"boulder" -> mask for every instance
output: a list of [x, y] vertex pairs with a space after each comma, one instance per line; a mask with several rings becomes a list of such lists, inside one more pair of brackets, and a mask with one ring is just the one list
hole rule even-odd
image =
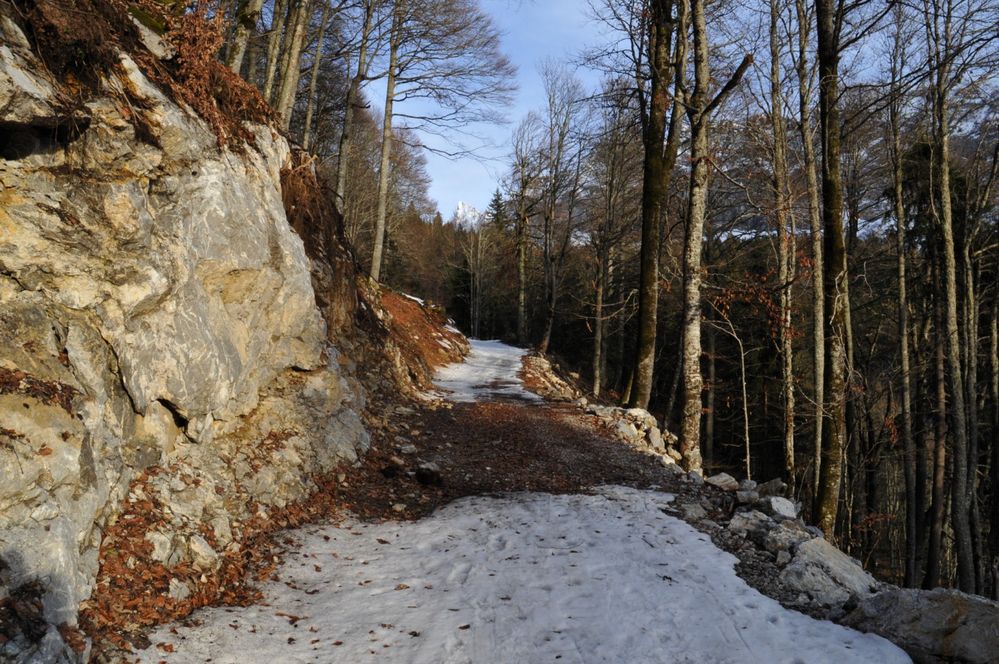
[[797, 548], [793, 558], [782, 572], [780, 578], [787, 587], [803, 595], [807, 603], [836, 611], [853, 598], [866, 598], [881, 588], [881, 584], [862, 568], [859, 562], [841, 551], [824, 539], [815, 538], [801, 543]]
[[919, 664], [958, 662], [969, 664], [990, 664], [999, 660], [999, 603], [952, 590], [942, 589], [927, 591], [912, 589], [892, 588], [863, 599], [843, 620], [844, 624], [864, 632], [873, 632], [893, 642], [903, 649]]
[[719, 473], [705, 479], [707, 483], [725, 491], [737, 491], [739, 488], [739, 482], [726, 473]]
[[739, 490], [735, 492], [736, 494], [736, 499], [739, 504], [754, 504], [759, 498], [759, 494], [753, 490]]
[[798, 520], [785, 520], [780, 522], [766, 534], [763, 540], [764, 547], [772, 553], [778, 554], [783, 551], [793, 553], [797, 546], [803, 542], [813, 539], [814, 535]]
[[665, 443], [659, 429], [656, 427], [650, 427], [646, 434], [646, 437], [650, 446], [655, 450], [662, 452], [666, 449]]
[[769, 517], [761, 512], [755, 511], [741, 512], [734, 515], [728, 525], [728, 530], [734, 534], [744, 537], [758, 544], [762, 545], [768, 533], [772, 530], [775, 525], [774, 521]]
[[778, 478], [776, 478], [760, 484], [756, 488], [761, 497], [768, 496], [783, 496], [787, 488], [787, 484]]
[[793, 519], [797, 518], [797, 509], [794, 503], [787, 499], [779, 496], [767, 496], [756, 501], [756, 508], [767, 514], [778, 518], [789, 519]]
[[641, 440], [641, 436], [634, 425], [625, 421], [621, 420], [615, 424], [615, 430], [619, 437], [623, 439], [626, 442], [634, 444]]
[[631, 408], [624, 411], [624, 415], [638, 426], [641, 430], [657, 427], [657, 419], [646, 410], [641, 408]]
[[690, 521], [697, 521], [706, 517], [707, 515], [707, 510], [700, 504], [696, 502], [686, 502], [678, 505], [679, 508], [685, 520]]

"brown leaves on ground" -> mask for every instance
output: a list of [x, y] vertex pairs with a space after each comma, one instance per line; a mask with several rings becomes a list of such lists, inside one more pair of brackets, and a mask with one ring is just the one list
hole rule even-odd
[[443, 313], [426, 305], [421, 305], [414, 300], [383, 288], [381, 292], [381, 304], [391, 317], [389, 328], [392, 339], [400, 348], [408, 365], [412, 367], [417, 366], [425, 368], [425, 379], [420, 381], [427, 388], [434, 369], [461, 360], [468, 345], [462, 334], [446, 329], [447, 320]]

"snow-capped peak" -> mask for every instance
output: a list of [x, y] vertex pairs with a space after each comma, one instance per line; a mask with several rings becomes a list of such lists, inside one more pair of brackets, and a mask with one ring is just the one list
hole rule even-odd
[[479, 225], [483, 214], [475, 207], [463, 201], [459, 201], [454, 214], [454, 223], [461, 228], [473, 228]]

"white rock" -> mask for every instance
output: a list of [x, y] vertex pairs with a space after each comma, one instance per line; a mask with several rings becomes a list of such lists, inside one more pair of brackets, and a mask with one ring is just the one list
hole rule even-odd
[[859, 562], [844, 553], [824, 539], [817, 538], [801, 543], [798, 547], [792, 560], [783, 570], [780, 578], [790, 589], [806, 594], [812, 603], [825, 607], [839, 607], [855, 596], [862, 598], [869, 596], [878, 590], [881, 584], [863, 569]]
[[732, 476], [725, 473], [719, 473], [705, 479], [705, 481], [709, 484], [725, 491], [737, 491], [739, 488], [739, 483]]
[[646, 436], [651, 447], [656, 450], [661, 451], [665, 451], [665, 444], [661, 435], [660, 430], [656, 427], [652, 427], [647, 430]]
[[182, 601], [186, 599], [192, 594], [187, 584], [176, 578], [171, 578], [169, 582], [169, 588], [168, 593], [171, 598], [178, 601]]
[[621, 438], [630, 443], [635, 443], [640, 440], [640, 436], [634, 425], [631, 424], [622, 420], [617, 422], [614, 429]]
[[637, 424], [642, 429], [646, 429], [657, 426], [657, 419], [646, 410], [641, 408], [631, 408], [624, 411], [625, 416]]
[[797, 509], [793, 502], [785, 498], [778, 496], [768, 496], [761, 499], [757, 502], [757, 507], [762, 511], [773, 516], [791, 519], [797, 518]]
[[212, 571], [217, 567], [219, 559], [219, 555], [203, 537], [199, 535], [193, 535], [189, 541], [189, 550], [195, 569], [205, 572]]

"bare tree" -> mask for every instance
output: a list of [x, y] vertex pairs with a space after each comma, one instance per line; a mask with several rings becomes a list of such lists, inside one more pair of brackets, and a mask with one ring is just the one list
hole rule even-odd
[[309, 87], [308, 85], [306, 110], [302, 140], [303, 149], [308, 150], [310, 145], [313, 118], [316, 102], [317, 86], [323, 55], [324, 38], [331, 11], [330, 6], [324, 2], [311, 69]]
[[255, 29], [260, 18], [264, 0], [240, 0], [236, 11], [234, 35], [229, 47], [225, 63], [235, 72], [240, 73], [248, 41]]
[[779, 326], [782, 388], [784, 403], [784, 443], [785, 473], [792, 493], [796, 482], [795, 453], [795, 379], [793, 359], [792, 289], [795, 271], [795, 237], [794, 218], [790, 203], [791, 197], [788, 179], [788, 145], [784, 114], [783, 79], [781, 69], [781, 52], [779, 35], [782, 6], [779, 0], [770, 0], [769, 48], [770, 52], [770, 117], [772, 134], [774, 219], [777, 230], [778, 277], [780, 292], [780, 322]]
[[268, 101], [272, 100], [273, 87], [278, 74], [278, 67], [281, 55], [286, 22], [288, 18], [288, 10], [289, 0], [275, 0], [274, 6], [272, 10], [271, 25], [269, 30], [266, 57], [265, 79], [262, 89], [262, 94]]
[[342, 211], [345, 207], [345, 202], [352, 133], [357, 106], [361, 95], [361, 87], [368, 77], [369, 59], [369, 46], [372, 34], [377, 0], [362, 0], [361, 7], [363, 12], [356, 56], [356, 70], [350, 81], [346, 96], [344, 116], [340, 135], [336, 176], [336, 203]]
[[898, 292], [898, 335], [901, 370], [901, 408], [904, 461], [906, 528], [906, 551], [904, 583], [907, 587], [916, 584], [916, 567], [918, 543], [922, 540], [919, 526], [923, 508], [919, 499], [925, 480], [925, 466], [921, 473], [917, 471], [922, 455], [917, 456], [913, 433], [908, 310], [906, 244], [906, 215], [904, 193], [901, 134], [901, 115], [904, 98], [901, 86], [906, 53], [906, 38], [903, 9], [899, 6], [893, 13], [893, 30], [891, 46], [891, 86], [888, 107], [889, 112], [890, 152], [893, 208], [896, 224], [896, 257]]
[[532, 110], [515, 129], [512, 140], [512, 170], [510, 178], [510, 192], [514, 203], [515, 213], [516, 257], [518, 280], [517, 309], [517, 331], [518, 343], [525, 346], [528, 342], [527, 291], [528, 233], [530, 220], [538, 203], [538, 188], [541, 175], [542, 163], [540, 158], [541, 142], [541, 118]]
[[683, 393], [680, 444], [684, 467], [688, 470], [701, 470], [700, 437], [700, 422], [703, 411], [701, 360], [701, 262], [707, 199], [710, 160], [709, 143], [709, 125], [712, 114], [739, 82], [752, 61], [752, 56], [747, 55], [724, 86], [714, 96], [710, 96], [711, 74], [706, 12], [704, 0], [691, 0], [690, 5], [693, 36], [694, 87], [687, 104], [687, 114], [691, 129], [691, 166], [687, 221], [684, 246], [683, 338]]
[[[446, 134], [453, 144], [460, 145], [457, 135], [470, 124], [486, 121], [501, 122], [502, 116], [497, 109], [510, 97], [513, 68], [500, 50], [499, 37], [489, 17], [471, 0], [395, 0], [392, 10], [392, 24], [389, 39], [381, 164], [385, 172], [380, 173], [379, 206], [375, 224], [375, 240], [372, 257], [371, 278], [378, 280], [383, 255], [389, 156], [391, 151], [393, 121], [398, 116], [411, 129], [440, 136]], [[397, 112], [394, 104], [418, 101], [426, 103], [412, 105], [404, 112]]]
[[583, 89], [580, 82], [564, 64], [547, 61], [540, 67], [545, 90], [546, 105], [543, 117], [544, 142], [542, 156], [542, 245], [546, 315], [543, 335], [538, 347], [542, 353], [547, 352], [556, 316], [560, 274], [565, 252], [571, 240], [573, 203], [578, 192], [581, 155], [573, 135], [578, 130], [577, 123], [582, 109]]

